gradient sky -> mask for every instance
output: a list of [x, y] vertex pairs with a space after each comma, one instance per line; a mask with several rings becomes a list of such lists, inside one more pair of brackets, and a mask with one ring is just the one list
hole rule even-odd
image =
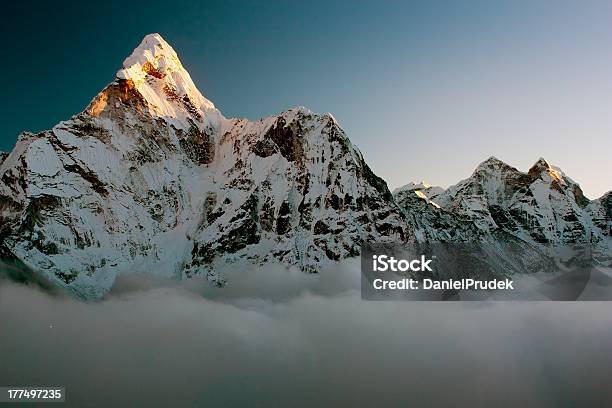
[[541, 155], [582, 185], [587, 196], [594, 199], [612, 188], [612, 3], [608, 1], [488, 1], [338, 2], [330, 1], [272, 2], [149, 0], [145, 2], [15, 2], [3, 8], [2, 93], [0, 131], [0, 150], [9, 150], [21, 130], [41, 131], [81, 111], [106, 84], [145, 34], [158, 31], [174, 47], [200, 90], [227, 116], [257, 119], [300, 104], [318, 112], [332, 112], [376, 173], [387, 180], [391, 188], [420, 179], [446, 187], [470, 175], [476, 165], [492, 154], [525, 172]]

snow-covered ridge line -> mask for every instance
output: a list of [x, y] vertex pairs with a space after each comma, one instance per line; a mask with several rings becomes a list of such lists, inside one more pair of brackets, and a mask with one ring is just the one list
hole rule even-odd
[[143, 272], [178, 278], [201, 275], [218, 285], [225, 284], [215, 265], [230, 262], [278, 262], [310, 272], [347, 257], [356, 256], [363, 241], [402, 242], [412, 239], [412, 234], [384, 181], [374, 174], [331, 114], [318, 115], [301, 106], [257, 121], [225, 118], [197, 89], [172, 48], [159, 34], [149, 34], [126, 60], [113, 81], [95, 97], [85, 111], [47, 131], [21, 135], [15, 149], [1, 167], [0, 200], [0, 250], [81, 297], [89, 299], [104, 296], [119, 272]]
[[[601, 200], [590, 200], [584, 196], [580, 187], [559, 168], [551, 165], [542, 157], [525, 173], [492, 156], [478, 165], [470, 177], [441, 192], [428, 195], [419, 190], [419, 185], [411, 184], [394, 192], [395, 199], [414, 226], [416, 235], [422, 240], [464, 241], [520, 241], [532, 246], [545, 248], [549, 246], [575, 244], [589, 244], [602, 254], [611, 253], [612, 218], [609, 195]], [[419, 203], [420, 200], [429, 203], [433, 200], [441, 207], [434, 210]], [[421, 215], [414, 215], [419, 210]]]
[[596, 253], [609, 250], [611, 194], [590, 202], [574, 181], [541, 159], [526, 174], [492, 157], [479, 165], [470, 177], [445, 190], [422, 183], [402, 187], [392, 195], [383, 179], [375, 175], [331, 114], [320, 115], [300, 106], [256, 121], [237, 118], [227, 119], [198, 91], [174, 51], [158, 34], [148, 35], [124, 63], [117, 75], [92, 101], [85, 111], [39, 134], [22, 133], [13, 150], [0, 165], [0, 256], [10, 256], [82, 298], [102, 298], [112, 285], [118, 272], [145, 272], [176, 278], [204, 276], [217, 286], [226, 283], [217, 265], [237, 262], [262, 263], [277, 262], [313, 273], [328, 264], [359, 255], [362, 242], [407, 242], [422, 241], [512, 243], [539, 250], [555, 244], [589, 243]]

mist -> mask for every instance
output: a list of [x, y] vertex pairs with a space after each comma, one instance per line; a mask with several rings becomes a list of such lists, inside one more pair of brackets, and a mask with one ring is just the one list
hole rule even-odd
[[0, 279], [0, 385], [66, 386], [67, 406], [83, 407], [110, 406], [227, 406], [455, 406], [493, 406], [562, 407], [610, 405], [612, 398], [609, 382], [611, 369], [612, 317], [607, 302], [377, 302], [361, 300], [358, 261], [352, 260], [313, 276], [279, 266], [255, 267], [227, 266], [228, 287], [212, 288], [205, 280], [167, 281], [140, 274], [121, 275], [109, 296], [98, 302], [85, 302], [32, 285]]

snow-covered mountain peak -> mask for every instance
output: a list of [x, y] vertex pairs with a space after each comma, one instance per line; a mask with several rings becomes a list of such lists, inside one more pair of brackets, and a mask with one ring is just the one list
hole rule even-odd
[[[592, 201], [585, 197], [579, 185], [557, 168], [540, 158], [527, 174], [492, 157], [479, 165], [470, 177], [434, 196], [428, 195], [425, 190], [420, 190], [414, 182], [394, 191], [394, 198], [415, 230], [416, 239], [434, 241], [469, 242], [482, 241], [511, 243], [546, 249], [560, 245], [581, 245], [588, 242], [596, 253], [609, 254], [612, 247], [612, 192]], [[428, 205], [432, 201], [440, 207]]]
[[497, 165], [506, 165], [506, 163], [494, 156], [491, 156], [481, 163], [480, 164], [479, 166], [488, 165], [486, 166]]
[[202, 130], [208, 127], [218, 128], [224, 118], [211, 101], [205, 98], [197, 88], [172, 47], [158, 34], [148, 34], [123, 63], [122, 67], [116, 74], [116, 80], [101, 92], [91, 103], [86, 112], [94, 116], [99, 116], [127, 105], [135, 107], [137, 111], [145, 111], [152, 116], [161, 118], [172, 124], [177, 128], [188, 129], [195, 125]]
[[542, 157], [540, 157], [536, 162], [534, 165], [541, 165], [546, 167], [550, 167], [550, 165], [546, 159]]
[[562, 185], [568, 184], [566, 178], [565, 175], [561, 169], [555, 166], [550, 165], [544, 158], [539, 158], [537, 162], [528, 170], [528, 175], [534, 179], [540, 178], [545, 181], [550, 182], [554, 181]]
[[195, 94], [199, 93], [177, 55], [173, 48], [158, 34], [148, 34], [133, 51], [130, 56], [125, 59], [121, 68], [116, 75], [119, 79], [128, 79], [134, 81], [136, 85], [148, 80], [151, 77], [175, 84], [180, 94]]
[[552, 167], [544, 158], [540, 157], [534, 164], [530, 169], [529, 171], [538, 172], [547, 171], [551, 169]]
[[[8, 157], [0, 152], [0, 255], [15, 259], [84, 298], [100, 298], [109, 290], [117, 273], [129, 271], [153, 273], [168, 277], [205, 276], [219, 286], [225, 281], [217, 266], [244, 261], [258, 264], [278, 262], [310, 272], [348, 257], [358, 256], [363, 242], [391, 243], [421, 241], [471, 242], [483, 239], [525, 242], [529, 245], [587, 242], [602, 246], [612, 232], [612, 195], [590, 202], [574, 182], [542, 159], [529, 176], [492, 156], [480, 165], [471, 177], [445, 190], [422, 182], [405, 185], [392, 197], [385, 181], [375, 174], [331, 114], [318, 115], [301, 106], [259, 120], [225, 119], [197, 89], [172, 48], [159, 34], [150, 34], [130, 55], [112, 82], [96, 96], [86, 110], [44, 132], [22, 134]], [[567, 184], [543, 180], [553, 174], [563, 179]]]
[[160, 70], [170, 69], [177, 71], [184, 69], [174, 49], [158, 34], [154, 33], [145, 36], [141, 42], [124, 61], [122, 67], [117, 74], [117, 78], [138, 80], [144, 78], [147, 72], [143, 72], [142, 67], [148, 62], [154, 65]]
[[264, 263], [278, 262], [312, 272], [341, 259], [358, 255], [362, 242], [407, 242], [415, 237], [383, 180], [372, 172], [361, 154], [331, 115], [319, 115], [301, 106], [258, 120], [226, 119], [198, 91], [171, 46], [156, 33], [146, 37], [125, 62], [113, 82], [101, 91], [84, 111], [40, 134], [24, 133], [0, 168], [0, 255], [16, 259], [84, 298], [100, 298], [110, 288], [117, 273], [127, 271], [145, 271], [169, 277], [205, 276], [219, 286], [225, 281], [217, 265], [238, 262]]
[[296, 119], [302, 115], [308, 116], [313, 115], [313, 112], [309, 109], [303, 106], [297, 106], [285, 110], [277, 115], [284, 118], [287, 122], [291, 122]]
[[499, 159], [494, 156], [490, 156], [490, 157], [478, 165], [472, 174], [475, 175], [484, 172], [489, 172], [494, 171], [492, 172], [505, 171], [518, 171], [518, 170]]

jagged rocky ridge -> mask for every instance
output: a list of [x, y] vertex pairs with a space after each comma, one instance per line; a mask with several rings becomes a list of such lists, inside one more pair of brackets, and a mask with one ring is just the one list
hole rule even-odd
[[180, 277], [204, 274], [215, 283], [224, 284], [214, 267], [216, 263], [242, 260], [259, 263], [275, 260], [313, 272], [323, 265], [358, 254], [362, 241], [404, 242], [414, 238], [384, 181], [374, 174], [331, 114], [319, 115], [300, 107], [256, 121], [226, 118], [198, 91], [172, 48], [157, 34], [148, 35], [123, 64], [114, 81], [101, 91], [83, 112], [45, 132], [20, 134], [14, 150], [0, 164], [0, 250], [3, 256], [17, 259], [83, 298], [100, 298], [111, 286], [118, 272], [137, 271]]
[[543, 159], [539, 159], [526, 174], [492, 156], [479, 165], [470, 177], [445, 190], [411, 183], [394, 191], [396, 202], [402, 208], [407, 220], [413, 227], [417, 240], [424, 242], [482, 242], [492, 244], [520, 244], [523, 249], [546, 254], [547, 250], [568, 246], [588, 247], [598, 256], [609, 263], [612, 253], [611, 237], [612, 231], [611, 192], [605, 194], [602, 198], [592, 201], [585, 197], [578, 184], [568, 177], [558, 168], [550, 165]]
[[[0, 258], [12, 258], [85, 299], [99, 298], [107, 292], [119, 272], [148, 272], [176, 278], [203, 275], [220, 286], [225, 281], [214, 266], [229, 262], [281, 262], [313, 273], [326, 264], [359, 254], [361, 242], [485, 243], [492, 249], [488, 259], [514, 266], [506, 270], [525, 271], [531, 259], [540, 258], [549, 247], [578, 244], [593, 246], [598, 253], [610, 258], [612, 219], [612, 192], [590, 202], [576, 183], [541, 158], [526, 174], [492, 157], [481, 164], [470, 177], [447, 189], [412, 183], [390, 193], [385, 182], [374, 174], [331, 114], [319, 115], [299, 107], [256, 121], [226, 118], [197, 89], [172, 48], [157, 34], [148, 35], [123, 64], [114, 81], [101, 91], [83, 112], [41, 134], [22, 133], [10, 155], [0, 153]], [[507, 244], [533, 256], [518, 260], [506, 251]]]

